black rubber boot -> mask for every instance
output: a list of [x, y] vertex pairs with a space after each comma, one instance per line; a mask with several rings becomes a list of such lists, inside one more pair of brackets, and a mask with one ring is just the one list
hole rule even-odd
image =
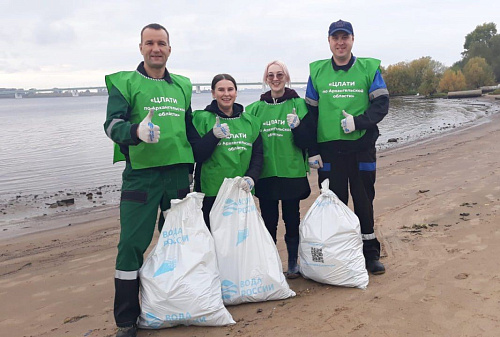
[[383, 264], [378, 260], [366, 260], [366, 267], [367, 271], [374, 275], [380, 275], [385, 273], [385, 268]]
[[368, 272], [374, 275], [380, 275], [385, 273], [385, 268], [383, 264], [379, 261], [380, 257], [380, 243], [376, 238], [371, 240], [363, 240], [363, 252], [365, 259], [366, 268]]
[[286, 277], [289, 279], [294, 279], [299, 277], [300, 276], [299, 267], [298, 262], [297, 264], [298, 254], [299, 238], [293, 238], [291, 239], [285, 236], [285, 241], [287, 246], [288, 258], [288, 269], [286, 273]]

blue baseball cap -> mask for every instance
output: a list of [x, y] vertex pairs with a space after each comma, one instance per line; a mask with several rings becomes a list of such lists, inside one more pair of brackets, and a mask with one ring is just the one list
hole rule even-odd
[[340, 20], [337, 21], [332, 23], [329, 27], [329, 37], [338, 31], [343, 31], [351, 35], [354, 35], [353, 30], [353, 28], [350, 22]]

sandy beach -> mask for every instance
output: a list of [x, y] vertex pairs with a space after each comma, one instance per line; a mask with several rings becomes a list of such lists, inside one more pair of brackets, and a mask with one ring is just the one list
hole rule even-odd
[[[230, 336], [455, 336], [500, 336], [500, 328], [500, 182], [500, 113], [485, 118], [488, 122], [453, 130], [437, 137], [379, 153], [375, 203], [376, 231], [383, 248], [382, 260], [388, 271], [382, 276], [371, 276], [367, 290], [329, 286], [301, 278], [288, 281], [297, 296], [283, 301], [275, 301], [227, 307], [237, 324], [226, 327], [179, 327], [161, 330], [140, 330], [138, 336], [189, 336], [193, 337]], [[113, 292], [114, 262], [119, 232], [119, 209], [108, 205], [71, 213], [33, 218], [31, 226], [44, 229], [20, 236], [21, 228], [8, 228], [9, 235], [4, 235], [0, 240], [0, 336], [88, 336], [97, 337], [114, 336], [116, 332], [113, 316]], [[300, 204], [303, 217], [319, 193], [315, 173], [310, 178], [313, 194]], [[283, 264], [286, 269], [286, 249], [280, 233], [278, 245]]]

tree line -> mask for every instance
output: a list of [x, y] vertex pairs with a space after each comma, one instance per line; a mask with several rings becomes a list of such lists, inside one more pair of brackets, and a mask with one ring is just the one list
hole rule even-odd
[[391, 95], [411, 95], [418, 94], [428, 96], [455, 91], [474, 89], [484, 86], [494, 85], [500, 81], [500, 34], [497, 34], [496, 24], [492, 22], [479, 25], [465, 37], [464, 49], [461, 60], [456, 62], [449, 68], [443, 64], [427, 56], [408, 62], [401, 62], [381, 69], [385, 81]]

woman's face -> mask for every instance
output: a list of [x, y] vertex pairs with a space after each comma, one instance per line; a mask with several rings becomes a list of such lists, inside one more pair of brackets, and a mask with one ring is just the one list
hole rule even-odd
[[267, 77], [267, 83], [271, 89], [272, 93], [278, 93], [282, 95], [280, 95], [281, 97], [284, 92], [285, 84], [287, 81], [287, 79], [283, 70], [281, 66], [274, 64], [273, 64], [268, 68]]
[[213, 97], [217, 102], [219, 109], [223, 112], [232, 112], [233, 103], [234, 103], [237, 96], [237, 91], [234, 84], [229, 80], [223, 79], [216, 83], [215, 88], [212, 92]]

